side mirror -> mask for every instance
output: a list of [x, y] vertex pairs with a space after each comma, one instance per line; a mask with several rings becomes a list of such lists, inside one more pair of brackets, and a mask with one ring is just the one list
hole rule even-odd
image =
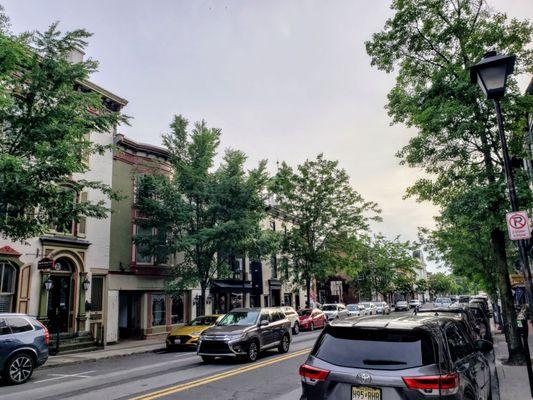
[[476, 341], [476, 349], [484, 353], [487, 353], [493, 350], [493, 344], [489, 341], [481, 339], [480, 339]]
[[269, 321], [267, 320], [261, 320], [259, 326], [261, 327], [265, 327], [269, 325]]

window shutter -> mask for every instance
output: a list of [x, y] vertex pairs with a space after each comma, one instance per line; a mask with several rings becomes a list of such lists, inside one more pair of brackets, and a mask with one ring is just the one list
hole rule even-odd
[[[81, 217], [78, 223], [78, 228], [77, 230], [78, 236], [85, 236], [86, 234], [86, 217]], [[83, 191], [80, 195], [80, 203], [84, 203], [88, 201], [88, 193]]]

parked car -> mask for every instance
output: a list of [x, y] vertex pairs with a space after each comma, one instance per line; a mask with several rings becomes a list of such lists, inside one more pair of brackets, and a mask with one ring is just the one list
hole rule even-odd
[[349, 316], [349, 313], [344, 304], [338, 303], [336, 304], [323, 304], [322, 308], [321, 309], [324, 313], [328, 321], [331, 320], [344, 318]]
[[458, 319], [464, 322], [472, 338], [477, 339], [482, 339], [484, 338], [479, 328], [478, 323], [473, 313], [469, 309], [462, 307], [450, 307], [446, 308], [442, 308], [424, 309], [418, 312], [418, 315], [427, 314], [435, 316], [442, 316], [454, 318]]
[[316, 328], [322, 328], [326, 325], [327, 319], [324, 313], [318, 309], [314, 309], [306, 308], [298, 311], [300, 328], [305, 330], [309, 330], [313, 331]]
[[452, 318], [422, 315], [411, 315], [399, 317], [372, 317], [353, 320], [334, 321], [324, 329], [304, 364], [300, 366], [299, 373], [301, 377], [302, 391], [301, 400], [356, 399], [427, 399], [486, 400], [491, 398], [491, 381], [489, 363], [486, 356], [492, 349], [492, 343], [482, 340], [474, 341], [469, 335], [462, 321]]
[[492, 335], [490, 327], [490, 320], [491, 314], [486, 312], [484, 307], [478, 303], [469, 303], [462, 306], [471, 312], [474, 316], [477, 322], [480, 331], [481, 337], [487, 340], [492, 341]]
[[369, 315], [373, 315], [377, 314], [377, 308], [375, 304], [371, 302], [362, 302], [358, 304], [360, 304], [364, 306], [366, 311], [366, 314]]
[[410, 310], [410, 306], [408, 302], [406, 301], [397, 301], [395, 307], [395, 311], [408, 311]]
[[457, 301], [460, 303], [469, 303], [471, 299], [471, 296], [465, 295], [460, 295], [459, 297], [458, 295]]
[[281, 308], [284, 313], [286, 317], [290, 321], [291, 325], [292, 332], [294, 335], [298, 335], [300, 331], [299, 317], [297, 312], [295, 311], [293, 307], [287, 306], [282, 306]]
[[49, 354], [48, 343], [49, 345], [49, 333], [47, 328], [35, 318], [24, 314], [0, 313], [0, 371], [4, 380], [11, 384], [20, 384], [26, 382], [31, 376], [35, 368], [44, 364], [48, 358]]
[[421, 307], [422, 303], [421, 301], [416, 299], [413, 299], [409, 301], [409, 304], [410, 308], [413, 308], [417, 310]]
[[168, 335], [166, 339], [166, 347], [168, 350], [184, 348], [197, 346], [199, 337], [204, 330], [216, 324], [224, 315], [208, 315], [198, 317], [189, 323], [183, 326], [174, 327]]
[[387, 315], [390, 314], [390, 308], [387, 302], [375, 302], [376, 309], [376, 313], [379, 314]]
[[363, 305], [357, 304], [349, 304], [346, 306], [349, 313], [349, 316], [362, 316], [366, 315], [365, 307]]
[[451, 298], [445, 297], [437, 297], [433, 302], [433, 306], [436, 308], [446, 308], [451, 306], [452, 302]]
[[275, 348], [281, 353], [288, 353], [291, 340], [291, 323], [280, 308], [240, 308], [233, 310], [227, 314], [214, 326], [203, 331], [198, 342], [197, 354], [201, 356], [204, 362], [211, 362], [217, 357], [235, 357], [245, 359], [252, 362], [256, 360], [260, 352], [270, 349]]

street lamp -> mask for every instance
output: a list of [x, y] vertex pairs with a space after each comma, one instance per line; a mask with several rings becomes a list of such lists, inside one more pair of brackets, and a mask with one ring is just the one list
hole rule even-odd
[[[514, 72], [514, 67], [516, 59], [514, 55], [507, 56], [499, 55], [492, 51], [485, 54], [480, 62], [470, 68], [470, 75], [472, 83], [477, 82], [487, 99], [495, 101], [494, 102], [503, 156], [504, 166], [512, 212], [518, 211], [518, 204], [512, 168], [505, 135], [501, 110], [500, 101], [505, 94], [506, 85], [508, 76]], [[527, 246], [524, 240], [518, 240], [518, 245], [522, 266], [522, 271], [524, 278], [530, 319], [533, 312], [533, 294], [530, 269], [529, 267]], [[526, 360], [531, 395], [533, 396], [533, 372], [530, 359], [527, 336], [527, 333], [524, 336], [524, 345]], [[522, 328], [527, 332], [527, 323], [525, 321], [526, 326]]]
[[[511, 208], [513, 212], [519, 211], [513, 173], [503, 123], [500, 101], [505, 94], [506, 85], [508, 76], [514, 72], [514, 68], [516, 57], [513, 55], [509, 56], [499, 55], [494, 51], [490, 51], [485, 54], [480, 62], [470, 68], [470, 76], [472, 83], [478, 83], [487, 98], [494, 101], [499, 132], [503, 155], [504, 167], [507, 183]], [[533, 312], [533, 291], [531, 279], [531, 274], [529, 266], [527, 246], [524, 240], [519, 240], [518, 245], [522, 267], [522, 273], [524, 278], [530, 318]]]

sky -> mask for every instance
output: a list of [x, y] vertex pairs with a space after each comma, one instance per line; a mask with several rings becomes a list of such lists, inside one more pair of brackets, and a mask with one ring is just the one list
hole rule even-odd
[[[60, 21], [60, 30], [70, 30], [82, 27], [93, 33], [85, 55], [100, 62], [99, 70], [90, 80], [130, 102], [123, 112], [132, 117], [131, 126], [121, 126], [118, 131], [137, 141], [160, 145], [162, 133], [166, 132], [173, 115], [180, 114], [192, 122], [205, 119], [209, 125], [222, 129], [222, 148], [238, 148], [248, 155], [248, 166], [253, 167], [260, 159], [267, 159], [273, 172], [277, 162], [285, 161], [294, 166], [322, 152], [328, 159], [337, 159], [351, 177], [351, 183], [366, 199], [377, 202], [382, 210], [383, 223], [373, 225], [373, 230], [392, 238], [398, 235], [405, 240], [415, 240], [418, 226], [431, 227], [437, 210], [429, 204], [403, 198], [406, 189], [422, 172], [399, 165], [395, 154], [415, 132], [400, 125], [393, 125], [384, 108], [387, 94], [394, 84], [394, 77], [372, 67], [364, 45], [374, 32], [378, 32], [391, 15], [390, 1], [380, 0], [323, 1], [269, 0], [216, 1], [134, 0], [94, 0], [87, 2], [68, 0], [0, 0], [10, 18], [13, 31], [44, 30], [54, 21]], [[491, 0], [488, 4], [512, 17], [533, 19], [533, 0]], [[520, 81], [525, 90], [526, 78]]]

